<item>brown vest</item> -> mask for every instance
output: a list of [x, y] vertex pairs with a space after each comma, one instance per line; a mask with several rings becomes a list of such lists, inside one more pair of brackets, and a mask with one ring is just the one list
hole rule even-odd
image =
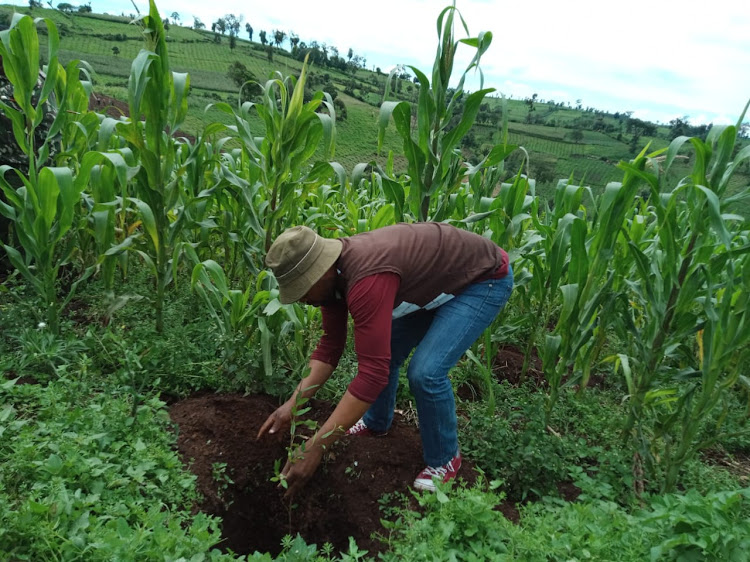
[[345, 281], [346, 291], [363, 278], [377, 273], [390, 272], [398, 274], [401, 280], [394, 304], [393, 318], [397, 318], [422, 308], [429, 309], [439, 306], [476, 281], [486, 279], [503, 266], [507, 272], [508, 257], [506, 253], [490, 240], [473, 233], [442, 223], [396, 224], [395, 225], [341, 239], [343, 247], [337, 265], [341, 278]]

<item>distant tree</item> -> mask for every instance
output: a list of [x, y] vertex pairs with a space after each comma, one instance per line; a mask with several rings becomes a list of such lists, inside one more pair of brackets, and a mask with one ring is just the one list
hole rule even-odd
[[539, 183], [548, 184], [556, 179], [555, 174], [555, 167], [554, 163], [547, 160], [539, 159], [534, 161], [534, 165], [531, 169], [530, 172], [533, 178]]
[[259, 33], [259, 37], [262, 44], [264, 47], [267, 43], [267, 37], [266, 32], [265, 30], [261, 30]]
[[219, 18], [215, 23], [216, 25], [215, 30], [224, 35], [227, 29], [227, 24], [224, 18]]
[[524, 100], [528, 108], [528, 112], [525, 119], [525, 123], [532, 123], [532, 114], [535, 110], [535, 103], [539, 94], [535, 93], [531, 97]]
[[348, 51], [347, 56], [348, 60], [351, 61], [354, 55], [353, 49], [350, 47]]
[[249, 40], [252, 41], [253, 34], [253, 30], [252, 26], [248, 23], [246, 23], [245, 28], [245, 29], [248, 34]]
[[41, 2], [37, 0], [29, 0], [29, 9], [32, 10], [35, 8], [42, 8], [43, 6]]
[[227, 14], [223, 19], [227, 30], [230, 36], [238, 37], [241, 26], [241, 23], [244, 18], [245, 17], [241, 15], [238, 17], [233, 14]]
[[245, 65], [239, 61], [234, 61], [229, 67], [227, 73], [227, 77], [238, 87], [242, 86], [245, 82], [255, 80], [255, 77], [251, 71], [249, 71]]
[[91, 3], [89, 1], [89, 3], [78, 6], [77, 11], [80, 13], [91, 13], [92, 11]]
[[635, 118], [628, 117], [626, 124], [626, 132], [639, 136], [655, 136], [657, 132], [657, 128], [655, 124]]
[[230, 65], [227, 74], [228, 78], [239, 88], [242, 88], [243, 97], [245, 102], [250, 97], [258, 95], [263, 91], [255, 76], [243, 63], [236, 61]]
[[461, 145], [465, 148], [472, 149], [477, 147], [477, 142], [474, 134], [469, 131], [461, 140]]
[[292, 32], [290, 32], [289, 35], [289, 40], [291, 47], [292, 52], [293, 52], [297, 49], [300, 42], [300, 40], [299, 36]]
[[336, 111], [336, 121], [343, 120], [347, 120], [347, 110], [346, 106], [343, 101], [339, 98], [334, 98], [333, 103], [334, 101], [334, 107]]
[[284, 31], [280, 30], [274, 30], [273, 33], [273, 40], [277, 47], [280, 47], [286, 37], [286, 33]]
[[217, 29], [217, 24], [216, 22], [212, 22], [211, 27], [212, 32], [214, 32], [215, 33]]
[[179, 24], [181, 17], [180, 19], [180, 14], [177, 12], [172, 12], [170, 16], [173, 22], [174, 22], [177, 24]]
[[267, 46], [267, 58], [269, 62], [273, 62], [273, 48], [271, 44], [269, 43]]
[[230, 50], [234, 50], [236, 46], [236, 37], [234, 34], [230, 33], [229, 38], [229, 44]]
[[205, 29], [205, 25], [199, 18], [195, 17], [194, 18], [193, 26], [194, 30]]
[[675, 118], [669, 122], [670, 128], [669, 138], [672, 140], [678, 137], [678, 136], [689, 135], [689, 125], [687, 115], [683, 118]]
[[639, 147], [640, 133], [635, 133], [637, 134], [634, 134], [629, 145], [629, 150], [631, 154], [636, 155], [639, 151]]
[[75, 6], [69, 3], [59, 3], [57, 6], [58, 10], [59, 10], [66, 13], [71, 13], [75, 10]]
[[581, 142], [584, 138], [584, 133], [579, 129], [575, 129], [566, 135], [577, 144]]
[[171, 24], [169, 18], [165, 18], [163, 21], [163, 23], [164, 29], [168, 31]]
[[112, 51], [115, 56], [119, 55], [120, 54], [120, 50], [119, 47], [115, 46], [113, 48], [112, 46]]

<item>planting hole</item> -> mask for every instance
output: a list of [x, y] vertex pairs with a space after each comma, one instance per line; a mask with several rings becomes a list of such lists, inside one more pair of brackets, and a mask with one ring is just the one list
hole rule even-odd
[[[203, 497], [200, 510], [222, 517], [223, 541], [221, 547], [242, 555], [258, 551], [279, 554], [283, 536], [300, 534], [308, 544], [331, 543], [336, 552], [347, 551], [350, 536], [354, 537], [359, 547], [373, 555], [383, 550], [385, 545], [374, 535], [386, 533], [379, 522], [384, 516], [379, 500], [387, 492], [392, 498], [407, 492], [417, 473], [423, 468], [419, 431], [397, 415], [393, 426], [386, 437], [345, 437], [333, 446], [311, 481], [294, 499], [291, 517], [283, 493], [271, 479], [275, 461], [286, 458], [289, 433], [254, 440], [259, 428], [276, 406], [274, 399], [262, 396], [206, 395], [177, 402], [170, 409], [170, 415], [179, 428], [178, 447], [183, 460], [198, 477], [198, 488]], [[333, 409], [326, 402], [312, 401], [314, 419], [323, 422]], [[464, 477], [474, 472], [466, 466], [462, 470]]]

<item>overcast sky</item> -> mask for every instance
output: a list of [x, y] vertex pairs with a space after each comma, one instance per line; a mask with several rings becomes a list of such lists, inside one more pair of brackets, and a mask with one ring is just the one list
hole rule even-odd
[[[583, 105], [613, 111], [633, 111], [638, 118], [666, 122], [675, 117], [688, 116], [691, 123], [735, 123], [750, 95], [750, 7], [747, 0], [576, 0], [499, 1], [495, 0], [457, 0], [457, 5], [473, 37], [481, 31], [492, 31], [494, 41], [482, 61], [486, 86], [513, 98], [524, 98], [536, 92], [541, 99], [563, 101], [582, 100]], [[411, 64], [430, 74], [437, 44], [436, 19], [448, 0], [332, 0], [317, 2], [294, 0], [212, 0], [159, 0], [157, 4], [163, 16], [178, 12], [185, 25], [196, 15], [207, 25], [226, 14], [242, 15], [253, 27], [256, 41], [260, 30], [279, 29], [299, 35], [302, 41], [316, 41], [337, 47], [344, 56], [350, 47], [358, 54], [366, 57], [368, 67], [378, 66], [385, 70], [396, 64]], [[129, 0], [92, 0], [93, 11], [130, 14], [135, 10]], [[147, 0], [134, 0], [142, 12], [147, 10]], [[469, 57], [472, 49], [461, 45], [458, 50]], [[457, 63], [453, 76], [464, 68]], [[465, 32], [457, 27], [457, 34], [462, 38]], [[478, 82], [471, 82], [472, 89], [478, 88]], [[67, 0], [75, 5], [84, 1]]]

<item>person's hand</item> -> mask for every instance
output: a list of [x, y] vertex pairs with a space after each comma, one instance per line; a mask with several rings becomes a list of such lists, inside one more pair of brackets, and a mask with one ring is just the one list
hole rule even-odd
[[298, 491], [302, 489], [307, 482], [313, 475], [317, 469], [321, 461], [323, 453], [323, 448], [316, 446], [308, 446], [309, 450], [302, 451], [302, 448], [298, 448], [294, 453], [292, 459], [288, 461], [281, 473], [281, 477], [286, 480], [287, 486], [287, 490], [283, 497], [288, 499], [294, 496]]
[[290, 428], [292, 417], [292, 406], [289, 401], [287, 401], [270, 415], [261, 427], [256, 437], [256, 441], [266, 433], [275, 434], [281, 431], [285, 431]]

